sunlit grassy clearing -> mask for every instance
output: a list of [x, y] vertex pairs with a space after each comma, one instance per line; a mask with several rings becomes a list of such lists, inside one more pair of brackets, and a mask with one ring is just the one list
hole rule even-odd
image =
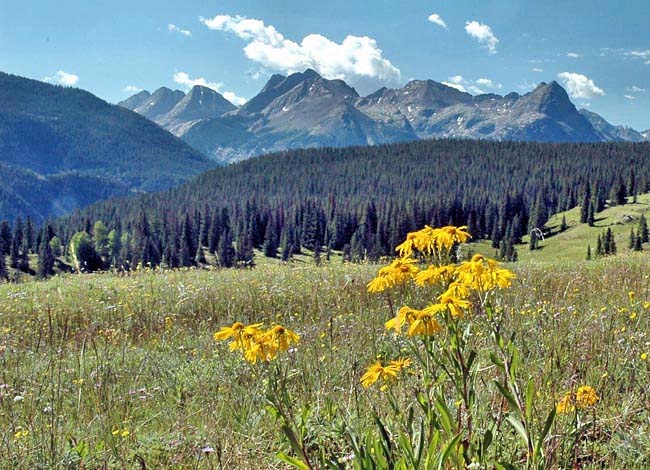
[[[0, 286], [1, 346], [3, 364], [0, 425], [3, 429], [0, 462], [8, 468], [32, 468], [38, 463], [45, 467], [83, 461], [88, 468], [107, 464], [116, 468], [134, 465], [138, 455], [151, 468], [236, 467], [279, 466], [274, 453], [287, 448], [266, 410], [258, 372], [211, 338], [217, 327], [237, 320], [279, 322], [301, 334], [301, 343], [288, 360], [295, 373], [290, 384], [297, 410], [310, 405], [314, 429], [331, 434], [333, 410], [370, 428], [368, 409], [382, 403], [381, 392], [363, 389], [358, 381], [365, 367], [376, 359], [403, 353], [383, 324], [391, 316], [384, 298], [366, 293], [365, 285], [375, 274], [376, 266], [336, 264], [318, 268], [311, 265], [263, 266], [251, 271], [213, 271], [141, 272], [131, 276], [103, 275], [65, 276], [45, 282]], [[512, 266], [519, 276], [512, 290], [505, 293], [502, 304], [511, 314], [509, 326], [520, 335], [528, 373], [538, 386], [540, 410], [553, 405], [556, 398], [576, 383], [591, 383], [600, 395], [594, 466], [641, 468], [650, 446], [648, 404], [649, 362], [641, 356], [650, 352], [648, 315], [649, 285], [644, 254], [591, 262]], [[417, 306], [425, 301], [421, 291], [409, 288], [395, 293], [392, 304]], [[627, 294], [635, 291], [636, 303], [631, 305]], [[403, 387], [405, 397], [409, 392], [408, 380]]]

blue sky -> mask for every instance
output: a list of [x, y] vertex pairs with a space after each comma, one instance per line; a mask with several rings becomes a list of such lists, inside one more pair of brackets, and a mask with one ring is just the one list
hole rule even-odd
[[0, 71], [77, 86], [114, 103], [129, 96], [135, 89], [155, 89], [161, 86], [185, 89], [195, 83], [204, 83], [224, 93], [230, 99], [238, 102], [255, 95], [272, 73], [288, 73], [309, 66], [332, 78], [344, 78], [364, 95], [381, 86], [401, 86], [409, 80], [431, 78], [472, 92], [525, 92], [541, 81], [557, 80], [568, 89], [578, 107], [586, 107], [616, 124], [627, 124], [641, 131], [650, 128], [650, 5], [647, 0], [608, 0], [534, 1], [492, 0], [461, 1], [329, 0], [323, 3], [291, 0], [224, 0], [211, 2], [191, 0], [115, 0], [108, 2], [69, 0], [49, 1], [42, 0], [16, 1], [2, 0], [0, 15]]

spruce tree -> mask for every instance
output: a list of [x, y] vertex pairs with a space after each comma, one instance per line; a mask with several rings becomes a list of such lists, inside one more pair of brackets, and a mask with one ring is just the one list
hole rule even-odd
[[217, 252], [218, 254], [218, 258], [219, 266], [225, 268], [230, 268], [234, 266], [235, 251], [233, 247], [233, 239], [232, 232], [230, 227], [226, 227], [220, 238]]
[[5, 255], [4, 254], [0, 254], [0, 281], [8, 278], [8, 272], [5, 259]]
[[650, 232], [648, 228], [647, 222], [644, 214], [642, 214], [640, 218], [639, 223], [638, 229], [637, 231], [643, 243], [646, 243], [650, 241]]
[[562, 220], [560, 227], [560, 231], [562, 232], [566, 231], [568, 227], [566, 219], [566, 217], [563, 213]]
[[635, 242], [634, 250], [639, 252], [643, 250], [642, 241], [642, 240], [641, 236], [637, 234], [637, 236]]
[[631, 229], [629, 239], [629, 243], [628, 248], [632, 250], [634, 248], [636, 241], [636, 236], [632, 227]]
[[603, 242], [602, 239], [600, 235], [598, 235], [597, 241], [596, 256], [599, 257], [603, 256], [604, 254]]
[[590, 244], [588, 244], [587, 251], [586, 260], [588, 261], [592, 259], [592, 256]]
[[53, 270], [55, 258], [54, 257], [50, 245], [45, 238], [43, 239], [39, 250], [37, 264], [37, 276], [41, 279], [45, 279], [53, 274]]
[[594, 205], [590, 202], [588, 209], [588, 213], [587, 222], [590, 227], [593, 227], [595, 224], [595, 210]]
[[10, 226], [8, 221], [4, 220], [0, 222], [0, 255], [9, 255], [11, 250], [12, 235]]
[[580, 223], [587, 223], [589, 207], [591, 203], [591, 197], [589, 184], [588, 183], [584, 192], [580, 210]]

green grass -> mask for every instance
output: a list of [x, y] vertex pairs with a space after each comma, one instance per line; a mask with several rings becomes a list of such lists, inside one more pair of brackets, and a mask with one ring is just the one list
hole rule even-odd
[[[630, 230], [637, 232], [639, 219], [643, 213], [648, 220], [650, 216], [650, 194], [643, 194], [638, 196], [636, 203], [632, 203], [632, 197], [628, 198], [629, 203], [621, 206], [606, 207], [603, 211], [596, 215], [594, 227], [584, 223], [580, 223], [580, 207], [576, 207], [567, 211], [556, 214], [551, 217], [545, 226], [549, 233], [544, 240], [539, 240], [538, 250], [530, 251], [528, 245], [528, 236], [523, 237], [523, 243], [516, 246], [519, 262], [534, 262], [581, 261], [586, 259], [588, 245], [590, 245], [593, 259], [596, 254], [597, 238], [610, 227], [614, 235], [617, 246], [618, 253], [628, 253]], [[490, 240], [480, 240], [467, 246], [472, 251], [495, 257], [498, 251], [492, 248]], [[567, 227], [566, 231], [560, 231], [563, 215], [566, 219]], [[644, 244], [645, 251], [650, 248], [649, 244]]]
[[[338, 260], [319, 268], [305, 262], [285, 266], [266, 262], [252, 270], [213, 270], [145, 271], [124, 275], [64, 275], [45, 282], [0, 285], [0, 358], [4, 366], [0, 378], [0, 468], [145, 468], [200, 468], [282, 468], [275, 455], [279, 451], [290, 452], [266, 406], [262, 368], [250, 366], [211, 337], [219, 327], [235, 321], [281, 323], [301, 334], [301, 344], [281, 361], [291, 370], [289, 387], [296, 412], [309, 408], [309, 431], [314, 444], [326, 443], [344, 455], [350, 451], [336, 429], [342, 418], [363, 429], [372, 429], [371, 408], [387, 414], [383, 391], [361, 388], [358, 378], [374, 359], [405, 354], [405, 343], [397, 342], [382, 326], [391, 315], [384, 296], [367, 294], [365, 284], [376, 274], [376, 265], [342, 265]], [[580, 384], [594, 385], [601, 399], [594, 411], [595, 426], [578, 450], [584, 468], [646, 468], [650, 461], [650, 363], [640, 355], [650, 352], [650, 287], [644, 253], [588, 262], [523, 263], [511, 266], [519, 276], [514, 286], [499, 299], [509, 331], [516, 333], [526, 367], [520, 374], [534, 382], [538, 393], [534, 410], [541, 418], [565, 390]], [[392, 294], [392, 305], [424, 305], [430, 299], [425, 291], [408, 287]], [[489, 347], [479, 318], [471, 327], [473, 342], [479, 350]], [[485, 384], [477, 397], [487, 412], [494, 403], [493, 391]], [[408, 401], [417, 376], [398, 385], [398, 400]], [[512, 456], [521, 452], [513, 432], [505, 429]], [[552, 436], [563, 432], [559, 423], [552, 429]], [[637, 293], [634, 304], [627, 298], [630, 291]], [[207, 445], [216, 451], [202, 452]]]

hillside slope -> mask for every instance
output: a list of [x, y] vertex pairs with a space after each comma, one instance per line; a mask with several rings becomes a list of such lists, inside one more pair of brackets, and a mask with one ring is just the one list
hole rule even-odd
[[[36, 191], [27, 195], [32, 201], [26, 205], [16, 196], [15, 208], [21, 207], [28, 212], [22, 214], [42, 218], [82, 206], [101, 197], [122, 194], [129, 190], [156, 191], [176, 185], [214, 166], [210, 160], [152, 122], [122, 107], [111, 105], [83, 90], [56, 86], [16, 76], [0, 73], [0, 160], [6, 173], [10, 166], [14, 171], [25, 170], [33, 173], [23, 178], [36, 178], [50, 183], [42, 187], [43, 193]], [[12, 200], [8, 194], [29, 192], [29, 185], [21, 189], [12, 181], [12, 187], [3, 187], [5, 201]], [[4, 211], [0, 211], [0, 219], [10, 216], [6, 202]], [[67, 204], [48, 203], [66, 198]], [[73, 179], [68, 173], [77, 174]]]

